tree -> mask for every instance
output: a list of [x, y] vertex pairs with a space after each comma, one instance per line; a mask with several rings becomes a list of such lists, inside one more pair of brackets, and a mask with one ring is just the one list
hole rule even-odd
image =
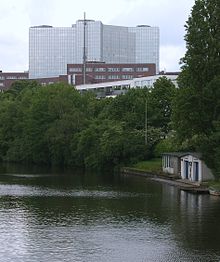
[[209, 82], [216, 76], [220, 75], [220, 2], [217, 0], [196, 0], [192, 10], [191, 15], [186, 23], [186, 33], [185, 37], [186, 45], [187, 50], [185, 55], [181, 61], [182, 65], [182, 71], [180, 77], [180, 86], [189, 87], [193, 87], [199, 92], [203, 89], [205, 85]]
[[[196, 0], [189, 18], [186, 24], [186, 33], [185, 37], [187, 50], [185, 55], [181, 61], [182, 65], [182, 71], [179, 78], [179, 84], [180, 88], [177, 95], [174, 105], [174, 112], [172, 118], [179, 142], [185, 149], [197, 150], [202, 152], [205, 160], [217, 175], [220, 167], [217, 163], [219, 160], [215, 159], [219, 151], [218, 146], [212, 142], [217, 141], [219, 137], [219, 129], [217, 124], [220, 117], [220, 110], [219, 106], [220, 96], [220, 2], [217, 0]], [[207, 152], [212, 152], [213, 161], [210, 161]], [[214, 147], [210, 151], [210, 143]]]
[[150, 125], [157, 128], [161, 128], [161, 136], [165, 136], [169, 133], [170, 129], [170, 125], [172, 109], [172, 103], [175, 97], [176, 93], [176, 88], [174, 84], [170, 80], [165, 77], [161, 77], [155, 82], [153, 87], [150, 91], [147, 103], [148, 109], [149, 107], [148, 114], [149, 119], [148, 121]]

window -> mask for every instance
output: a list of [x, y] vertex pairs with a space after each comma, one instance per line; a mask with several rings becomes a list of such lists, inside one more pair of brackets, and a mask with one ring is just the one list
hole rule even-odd
[[163, 159], [164, 165], [165, 168], [169, 168], [173, 167], [173, 161], [172, 156], [166, 155], [165, 155]]
[[10, 80], [14, 79], [18, 79], [17, 78], [16, 76], [7, 76], [6, 79], [12, 79]]
[[88, 67], [87, 69], [86, 67], [86, 72], [92, 72], [93, 70], [93, 68]]
[[26, 79], [28, 78], [24, 76], [20, 76], [20, 77], [17, 78], [19, 79]]
[[82, 68], [69, 68], [69, 72], [82, 72]]
[[108, 79], [120, 79], [120, 76], [118, 75], [110, 75], [109, 74]]
[[122, 79], [133, 79], [133, 75], [122, 75]]
[[96, 74], [95, 79], [105, 79], [107, 78], [103, 75], [97, 75]]
[[136, 72], [148, 72], [149, 70], [149, 68], [147, 67], [137, 67], [136, 70]]
[[125, 72], [133, 72], [133, 68], [129, 67], [127, 68], [122, 68], [122, 71]]
[[106, 68], [95, 68], [94, 71], [97, 72], [105, 72], [106, 70]]
[[108, 68], [108, 72], [120, 72], [120, 68], [116, 68], [112, 67], [114, 68]]

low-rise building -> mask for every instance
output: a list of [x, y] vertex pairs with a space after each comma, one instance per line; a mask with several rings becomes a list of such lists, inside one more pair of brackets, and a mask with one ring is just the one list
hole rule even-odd
[[66, 75], [61, 75], [57, 77], [42, 78], [34, 79], [30, 79], [29, 76], [28, 72], [4, 72], [0, 71], [0, 92], [6, 91], [6, 90], [10, 89], [12, 84], [16, 81], [26, 80], [27, 81], [36, 81], [40, 84], [44, 86], [45, 85], [52, 84], [60, 82], [68, 83], [68, 76]]
[[70, 78], [71, 76], [71, 85], [79, 85], [84, 84], [84, 76], [85, 78], [85, 84], [89, 84], [109, 82], [118, 81], [129, 80], [140, 77], [152, 76], [156, 74], [156, 64], [143, 63], [127, 64], [129, 63], [123, 64], [116, 64], [101, 62], [86, 62], [85, 71], [83, 64], [67, 64], [67, 73]]
[[168, 152], [170, 153], [166, 153], [162, 154], [162, 168], [163, 172], [179, 176], [179, 178], [186, 180], [188, 180], [194, 182], [201, 182], [214, 179], [212, 172], [207, 166], [202, 158], [202, 156], [200, 153], [190, 152]]
[[101, 93], [104, 95], [102, 96], [111, 95], [115, 95], [122, 94], [128, 90], [134, 88], [152, 88], [154, 84], [158, 79], [162, 77], [167, 77], [165, 78], [169, 79], [177, 88], [178, 86], [177, 82], [178, 74], [172, 75], [168, 74], [168, 75], [163, 74], [165, 75], [156, 75], [144, 77], [140, 77], [128, 80], [115, 81], [98, 83], [94, 84], [76, 85], [76, 89], [80, 91], [81, 92], [92, 91], [96, 93]]
[[27, 80], [28, 78], [28, 72], [4, 72], [0, 71], [0, 91], [4, 91], [9, 89], [11, 86], [13, 82], [20, 80]]

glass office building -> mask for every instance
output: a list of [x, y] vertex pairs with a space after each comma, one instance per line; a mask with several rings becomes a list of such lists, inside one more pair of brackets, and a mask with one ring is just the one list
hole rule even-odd
[[130, 27], [107, 25], [103, 25], [101, 21], [85, 20], [85, 27], [84, 24], [84, 20], [79, 20], [71, 27], [55, 27], [43, 25], [44, 26], [34, 26], [29, 29], [29, 77], [32, 78], [53, 77], [67, 73], [67, 64], [78, 64], [83, 63], [84, 45], [85, 47], [86, 61], [94, 61], [110, 63], [152, 63], [156, 64], [156, 71], [159, 72], [159, 28], [142, 25], [135, 27]]

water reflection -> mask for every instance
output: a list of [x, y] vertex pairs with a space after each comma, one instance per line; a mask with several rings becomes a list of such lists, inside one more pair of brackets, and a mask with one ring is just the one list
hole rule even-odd
[[155, 182], [142, 178], [127, 176], [115, 176], [107, 174], [93, 174], [50, 172], [41, 173], [37, 170], [29, 175], [24, 169], [20, 173], [15, 170], [9, 173], [5, 170], [0, 176], [0, 229], [3, 246], [1, 247], [0, 254], [7, 261], [39, 261], [105, 261], [220, 261], [220, 229], [218, 223], [220, 219], [220, 199], [206, 195], [198, 195], [190, 194], [168, 185]]

